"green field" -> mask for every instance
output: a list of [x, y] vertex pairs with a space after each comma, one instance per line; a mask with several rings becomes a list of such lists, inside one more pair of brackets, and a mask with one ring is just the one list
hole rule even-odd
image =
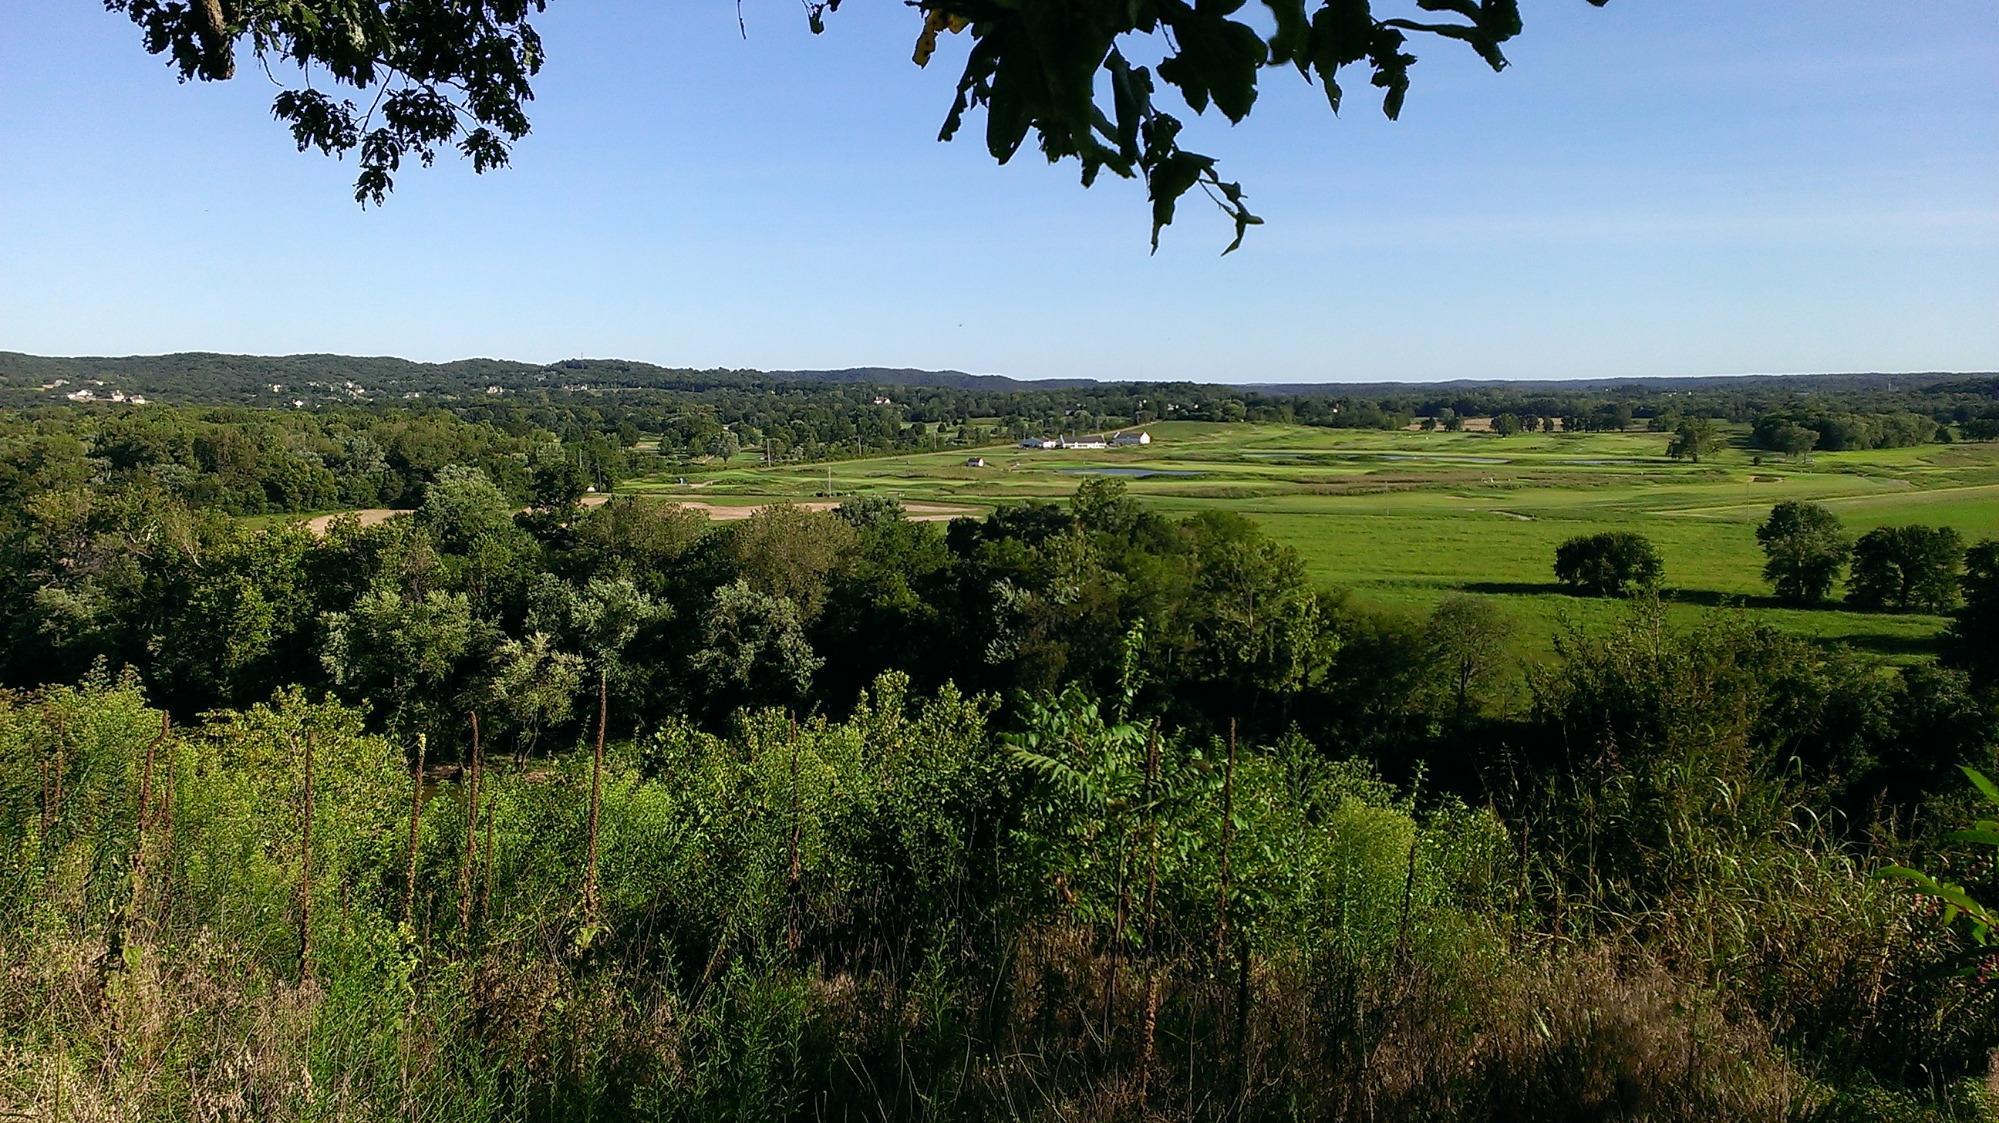
[[[1241, 512], [1299, 550], [1316, 576], [1375, 604], [1422, 611], [1452, 589], [1493, 596], [1518, 620], [1522, 653], [1545, 652], [1557, 619], [1608, 615], [1616, 606], [1564, 595], [1554, 585], [1550, 567], [1556, 545], [1575, 534], [1607, 529], [1633, 530], [1652, 539], [1664, 556], [1674, 613], [1682, 617], [1737, 606], [1786, 629], [1907, 658], [1926, 653], [1944, 621], [1938, 617], [1783, 607], [1769, 601], [1753, 527], [1779, 499], [1826, 501], [1856, 534], [1878, 525], [1917, 523], [1953, 526], [1969, 541], [1999, 533], [1999, 445], [1956, 445], [1816, 455], [1805, 463], [1763, 458], [1738, 444], [1700, 466], [1667, 459], [1665, 435], [1652, 433], [1495, 435], [1480, 433], [1347, 431], [1294, 426], [1167, 423], [1150, 426], [1154, 445], [1139, 449], [1040, 451], [1008, 447], [977, 450], [989, 467], [966, 467], [969, 450], [861, 459], [831, 465], [830, 490], [988, 508], [997, 502], [1063, 498], [1092, 473], [1110, 469], [1126, 476], [1131, 492], [1164, 513], [1216, 508]], [[825, 495], [830, 485], [826, 465], [763, 467], [747, 454], [734, 463], [633, 482], [628, 490], [729, 504]]]

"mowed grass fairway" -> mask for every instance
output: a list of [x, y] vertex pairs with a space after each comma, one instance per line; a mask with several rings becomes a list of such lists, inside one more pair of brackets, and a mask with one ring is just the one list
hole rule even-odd
[[[1966, 444], [1814, 455], [1808, 462], [1755, 456], [1737, 431], [1734, 446], [1699, 465], [1667, 459], [1665, 433], [1492, 435], [1488, 433], [1335, 430], [1271, 424], [1162, 423], [1147, 427], [1155, 442], [1146, 448], [1042, 451], [1003, 447], [849, 460], [828, 466], [761, 466], [746, 456], [729, 465], [633, 482], [628, 490], [723, 504], [860, 493], [986, 509], [1008, 501], [1065, 499], [1089, 475], [1107, 472], [1125, 478], [1133, 495], [1166, 514], [1214, 508], [1242, 513], [1300, 552], [1315, 576], [1374, 604], [1422, 613], [1452, 590], [1493, 597], [1513, 617], [1521, 655], [1544, 656], [1561, 620], [1603, 618], [1618, 611], [1617, 604], [1567, 596], [1552, 581], [1553, 551], [1570, 536], [1602, 530], [1629, 530], [1650, 538], [1664, 557], [1673, 614], [1685, 621], [1715, 610], [1743, 610], [1789, 631], [1847, 642], [1902, 659], [1924, 655], [1946, 621], [1938, 617], [1784, 607], [1769, 599], [1754, 528], [1781, 499], [1812, 499], [1832, 507], [1856, 535], [1876, 526], [1917, 523], [1955, 527], [1968, 542], [1999, 534], [1999, 444]], [[987, 468], [967, 467], [971, 455], [984, 456]]]

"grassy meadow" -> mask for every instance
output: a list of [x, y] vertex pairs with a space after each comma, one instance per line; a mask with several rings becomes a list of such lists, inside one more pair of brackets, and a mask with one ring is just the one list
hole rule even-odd
[[[1651, 432], [1523, 434], [1335, 430], [1284, 425], [1169, 422], [1147, 427], [1155, 442], [1146, 448], [1092, 450], [965, 449], [850, 460], [829, 465], [763, 465], [746, 453], [731, 463], [631, 481], [629, 491], [727, 505], [862, 493], [983, 510], [1008, 501], [1061, 500], [1094, 473], [1125, 477], [1132, 493], [1163, 512], [1186, 514], [1210, 507], [1239, 512], [1298, 549], [1315, 575], [1373, 604], [1422, 612], [1452, 590], [1491, 596], [1518, 622], [1517, 651], [1530, 658], [1546, 653], [1559, 620], [1607, 616], [1615, 605], [1569, 596], [1556, 587], [1550, 569], [1556, 545], [1575, 534], [1614, 529], [1643, 533], [1662, 551], [1673, 612], [1685, 618], [1716, 609], [1741, 609], [1801, 635], [1835, 639], [1900, 659], [1926, 654], [1944, 620], [1931, 616], [1785, 607], [1769, 599], [1753, 529], [1776, 501], [1805, 498], [1828, 504], [1856, 535], [1877, 526], [1915, 523], [1952, 526], [1969, 541], [1999, 533], [1999, 444], [1962, 444], [1815, 455], [1799, 462], [1753, 452], [1740, 430], [1729, 448], [1699, 465], [1666, 458], [1667, 435]], [[966, 466], [976, 453], [988, 466]]]

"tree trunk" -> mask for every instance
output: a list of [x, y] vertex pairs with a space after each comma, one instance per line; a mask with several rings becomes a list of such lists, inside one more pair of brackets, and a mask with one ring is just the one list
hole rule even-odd
[[465, 808], [465, 831], [460, 878], [459, 929], [461, 940], [469, 939], [473, 904], [474, 868], [477, 863], [478, 838], [477, 834], [482, 758], [482, 752], [479, 717], [476, 712], [469, 714], [472, 740], [468, 775], [463, 785]]
[[417, 752], [412, 787], [406, 881], [402, 919], [414, 932], [415, 926], [414, 908], [420, 851], [420, 827], [427, 754], [427, 735], [419, 733], [417, 737]]
[[312, 736], [309, 730], [304, 736], [300, 860], [300, 901], [298, 938], [300, 979], [305, 982], [311, 975], [312, 826], [314, 810], [314, 749]]
[[233, 42], [228, 32], [227, 21], [221, 0], [194, 0], [193, 11], [195, 32], [202, 49], [201, 77], [208, 80], [226, 80], [232, 78], [234, 73]]
[[1154, 1057], [1158, 1004], [1158, 981], [1154, 950], [1154, 923], [1157, 887], [1158, 846], [1157, 795], [1160, 760], [1159, 728], [1155, 722], [1148, 744], [1146, 763], [1147, 862], [1147, 882], [1142, 922], [1144, 991], [1138, 1105], [1142, 1117], [1148, 1110], [1150, 1078]]
[[1233, 794], [1233, 777], [1237, 755], [1237, 724], [1235, 718], [1230, 719], [1224, 777], [1217, 913], [1216, 954], [1218, 963], [1226, 954], [1228, 935], [1228, 910], [1232, 878], [1231, 855], [1234, 830], [1232, 816]]
[[802, 863], [800, 851], [801, 825], [799, 782], [799, 745], [795, 715], [790, 724], [791, 833], [789, 838], [787, 897], [787, 947], [795, 954], [801, 945], [802, 939], [799, 926], [799, 888], [802, 876]]
[[586, 868], [583, 906], [586, 925], [595, 924], [598, 913], [598, 873], [599, 825], [603, 766], [608, 707], [608, 672], [600, 667], [599, 711], [593, 758], [591, 785], [588, 810]]

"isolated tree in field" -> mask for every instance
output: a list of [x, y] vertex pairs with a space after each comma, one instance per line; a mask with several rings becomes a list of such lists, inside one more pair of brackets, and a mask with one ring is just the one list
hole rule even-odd
[[1601, 596], [1620, 596], [1656, 588], [1663, 575], [1663, 562], [1653, 545], [1643, 536], [1629, 532], [1604, 532], [1571, 538], [1558, 547], [1554, 567], [1555, 575], [1560, 582], [1583, 594]]
[[1486, 599], [1465, 594], [1453, 594], [1441, 601], [1428, 620], [1427, 634], [1429, 655], [1454, 702], [1456, 718], [1461, 723], [1476, 707], [1483, 691], [1500, 668], [1507, 634], [1506, 620], [1498, 608]]
[[1668, 445], [1668, 455], [1674, 459], [1687, 459], [1697, 464], [1704, 458], [1709, 458], [1723, 446], [1722, 434], [1711, 420], [1703, 418], [1682, 421], [1676, 427]]
[[[955, 137], [969, 111], [984, 109], [986, 149], [1000, 164], [1011, 160], [1032, 133], [1049, 161], [1075, 160], [1087, 187], [1104, 171], [1146, 182], [1155, 240], [1183, 196], [1198, 188], [1235, 222], [1235, 246], [1257, 218], [1246, 207], [1240, 186], [1220, 179], [1214, 158], [1180, 148], [1181, 123], [1159, 96], [1166, 85], [1197, 115], [1212, 106], [1232, 124], [1249, 116], [1264, 70], [1290, 70], [1320, 85], [1335, 112], [1342, 106], [1344, 68], [1361, 65], [1391, 120], [1400, 114], [1410, 83], [1413, 39], [1426, 36], [1463, 42], [1496, 71], [1508, 65], [1500, 47], [1523, 29], [1516, 0], [1267, 0], [1251, 14], [1239, 6], [1119, 0], [921, 0], [910, 15], [915, 64], [926, 65], [945, 34], [966, 34], [970, 48], [939, 138]], [[360, 155], [356, 199], [381, 204], [406, 160], [429, 166], [440, 151], [455, 147], [480, 172], [508, 164], [511, 144], [528, 134], [531, 83], [545, 61], [542, 41], [530, 23], [547, 0], [104, 0], [141, 27], [146, 50], [166, 57], [183, 80], [223, 81], [237, 75], [239, 53], [254, 58], [253, 73], [297, 75], [274, 99], [273, 114], [289, 128], [300, 151]], [[805, 0], [810, 27], [819, 32], [839, 0]], [[1164, 54], [1155, 68], [1133, 63], [1149, 54]]]
[[1945, 657], [1947, 661], [1966, 670], [1981, 687], [1999, 683], [1999, 539], [1985, 539], [1966, 551], [1964, 572], [1961, 582], [1963, 602], [1946, 636]]
[[1903, 526], [1878, 528], [1862, 536], [1855, 544], [1846, 599], [1859, 607], [1940, 613], [1949, 611], [1958, 603], [1958, 580], [1964, 556], [1962, 540], [1954, 529], [1942, 527]]
[[1492, 419], [1491, 428], [1494, 433], [1503, 436], [1510, 436], [1519, 433], [1522, 429], [1522, 421], [1517, 415], [1510, 413], [1502, 413]]
[[1774, 585], [1777, 597], [1807, 604], [1826, 598], [1847, 563], [1853, 545], [1836, 515], [1821, 504], [1788, 500], [1775, 506], [1767, 520], [1757, 528], [1757, 538], [1767, 558], [1763, 576]]

